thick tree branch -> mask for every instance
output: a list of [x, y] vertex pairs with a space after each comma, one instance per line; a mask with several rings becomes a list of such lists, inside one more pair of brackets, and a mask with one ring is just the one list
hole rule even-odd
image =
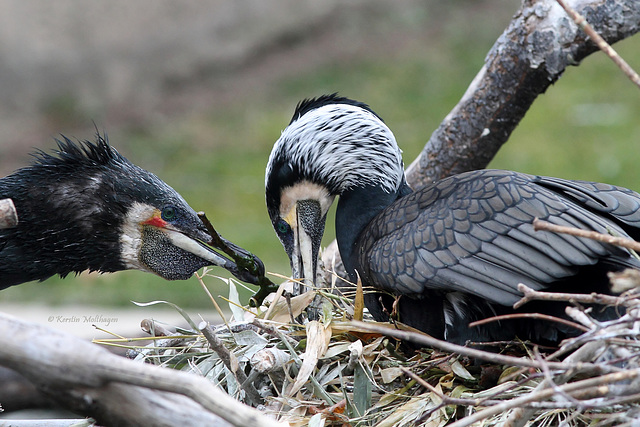
[[8, 198], [9, 199], [0, 199], [0, 230], [14, 227], [17, 225], [18, 221], [17, 213], [12, 199]]
[[67, 408], [94, 418], [102, 425], [194, 425], [275, 426], [280, 424], [257, 411], [237, 401], [202, 377], [184, 372], [132, 361], [115, 355], [98, 346], [71, 335], [0, 313], [0, 335], [4, 343], [0, 348], [0, 364], [18, 372]]
[[[416, 188], [450, 175], [486, 167], [502, 145], [509, 137], [538, 95], [542, 93], [559, 78], [567, 66], [575, 65], [598, 48], [571, 19], [555, 0], [525, 0], [521, 8], [487, 55], [484, 65], [471, 84], [463, 97], [432, 135], [421, 154], [407, 169], [407, 178], [411, 186]], [[640, 27], [640, 11], [637, 0], [573, 0], [568, 4], [586, 18], [593, 28], [610, 44], [637, 33]]]

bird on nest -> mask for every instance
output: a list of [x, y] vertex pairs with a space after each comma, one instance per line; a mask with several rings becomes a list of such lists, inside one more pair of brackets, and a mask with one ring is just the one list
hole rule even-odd
[[[273, 147], [266, 170], [266, 202], [271, 222], [290, 260], [293, 277], [303, 279], [308, 284], [315, 284], [320, 246], [328, 211], [337, 195], [338, 200], [335, 216], [336, 238], [342, 261], [352, 283], [360, 277], [363, 284], [376, 290], [365, 294], [365, 305], [376, 320], [386, 322], [393, 313], [399, 321], [439, 338], [458, 343], [509, 340], [517, 338], [543, 343], [555, 343], [578, 332], [562, 324], [527, 318], [508, 319], [470, 328], [468, 323], [497, 315], [531, 311], [563, 317], [566, 303], [532, 302], [517, 310], [511, 307], [524, 295], [516, 288], [520, 282], [536, 290], [585, 293], [596, 292], [609, 293], [606, 271], [640, 267], [640, 261], [620, 247], [574, 236], [534, 231], [532, 223], [535, 217], [552, 223], [640, 239], [640, 195], [630, 190], [606, 184], [538, 176], [502, 170], [480, 170], [457, 174], [412, 192], [406, 181], [401, 153], [391, 129], [366, 104], [332, 94], [299, 102], [291, 121]], [[594, 308], [593, 317], [606, 320], [616, 314], [615, 309]]]
[[[216, 243], [198, 215], [176, 191], [153, 174], [133, 164], [111, 147], [106, 138], [98, 134], [96, 142], [74, 143], [65, 137], [57, 141], [58, 149], [56, 154], [36, 153], [34, 163], [0, 179], [0, 200], [11, 199], [17, 215], [17, 225], [0, 228], [0, 289], [35, 280], [44, 280], [56, 274], [63, 276], [84, 271], [113, 272], [130, 269], [154, 273], [168, 280], [185, 280], [200, 268], [210, 265], [221, 266], [245, 281], [255, 282], [258, 278], [235, 262], [239, 259], [247, 259], [258, 264], [255, 271], [265, 271], [262, 263], [246, 251], [221, 238]], [[210, 243], [234, 258], [229, 260], [204, 243]]]

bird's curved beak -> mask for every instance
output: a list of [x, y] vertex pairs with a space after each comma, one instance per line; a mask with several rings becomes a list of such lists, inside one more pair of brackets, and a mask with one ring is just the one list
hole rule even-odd
[[299, 283], [294, 283], [294, 294], [298, 295], [306, 291], [305, 287], [315, 285], [316, 281], [319, 250], [324, 231], [326, 220], [326, 214], [322, 211], [320, 202], [313, 199], [296, 201], [285, 219], [292, 229], [293, 235], [293, 241], [285, 247], [290, 259], [293, 279], [299, 279]]
[[245, 282], [261, 286], [274, 286], [265, 276], [265, 268], [261, 260], [253, 254], [221, 237], [214, 229], [204, 214], [199, 214], [199, 224], [184, 229], [162, 221], [162, 225], [156, 216], [143, 224], [143, 243], [140, 250], [140, 259], [150, 270], [169, 280], [187, 278], [200, 268], [211, 265], [221, 267], [227, 270], [239, 279]]
[[209, 261], [212, 265], [225, 268], [229, 265], [230, 261], [211, 248], [205, 245], [204, 242], [210, 240], [204, 233], [197, 237], [192, 237], [185, 234], [179, 230], [168, 226], [164, 228], [165, 234], [173, 245], [200, 258]]

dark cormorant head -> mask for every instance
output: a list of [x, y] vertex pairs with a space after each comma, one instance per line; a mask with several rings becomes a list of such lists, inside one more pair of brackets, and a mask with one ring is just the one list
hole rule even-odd
[[[380, 201], [376, 194], [393, 195], [406, 186], [402, 157], [392, 132], [376, 114], [365, 104], [332, 94], [305, 100], [298, 104], [292, 119], [275, 144], [270, 155], [266, 171], [266, 204], [272, 224], [290, 259], [293, 277], [305, 279], [315, 282], [318, 255], [327, 213], [336, 196], [348, 197], [362, 197], [363, 211]], [[337, 237], [346, 241], [341, 247], [341, 252], [364, 226], [359, 222], [370, 221], [371, 217], [357, 215], [353, 223], [337, 224]]]
[[31, 166], [23, 168], [0, 180], [0, 199], [10, 198], [14, 202], [18, 217], [17, 227], [0, 230], [0, 289], [31, 280], [43, 280], [55, 274], [64, 276], [72, 272], [90, 271], [111, 272], [128, 269], [135, 269], [154, 273], [168, 280], [186, 279], [203, 266], [216, 265], [228, 268], [236, 265], [203, 244], [212, 238], [196, 213], [177, 192], [153, 174], [134, 165], [109, 145], [106, 139], [98, 135], [97, 142], [75, 143], [66, 138], [59, 142], [56, 155], [40, 152], [35, 155], [36, 161]]

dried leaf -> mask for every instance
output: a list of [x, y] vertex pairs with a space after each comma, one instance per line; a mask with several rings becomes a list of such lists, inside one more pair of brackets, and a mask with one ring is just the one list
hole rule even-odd
[[289, 307], [286, 300], [281, 297], [272, 305], [264, 316], [270, 315], [268, 317], [264, 317], [265, 319], [275, 321], [273, 322], [288, 323], [292, 317], [298, 317], [303, 311], [313, 300], [316, 294], [316, 291], [308, 291], [301, 295], [291, 298], [291, 315], [289, 312]]
[[331, 331], [323, 326], [323, 324], [317, 321], [311, 321], [306, 325], [307, 341], [305, 352], [302, 356], [303, 361], [295, 381], [285, 395], [291, 397], [297, 393], [307, 381], [315, 368], [319, 359], [327, 350], [331, 335]]
[[498, 396], [514, 388], [514, 386], [518, 384], [514, 381], [508, 381], [503, 383], [486, 390], [483, 390], [472, 395], [473, 397], [478, 399], [485, 398], [493, 396]]
[[323, 414], [319, 413], [314, 415], [309, 419], [309, 423], [308, 426], [311, 427], [324, 427], [325, 423], [325, 420]]
[[455, 377], [453, 374], [449, 373], [441, 377], [438, 384], [442, 387], [447, 389], [451, 389], [453, 386], [454, 381]]
[[267, 345], [268, 341], [265, 337], [260, 335], [252, 330], [244, 330], [233, 334], [233, 337], [236, 344], [244, 346], [249, 346], [262, 345], [263, 347]]
[[328, 326], [332, 323], [333, 319], [333, 306], [329, 300], [323, 297], [322, 302], [322, 321], [325, 326]]
[[335, 356], [344, 352], [349, 351], [350, 347], [353, 344], [349, 342], [339, 342], [332, 345], [330, 345], [330, 346], [326, 353], [322, 356], [322, 359], [326, 359], [331, 358]]
[[386, 368], [381, 370], [380, 373], [381, 378], [383, 382], [383, 383], [387, 384], [392, 382], [399, 377], [403, 375], [403, 370], [399, 367], [389, 367], [391, 368]]
[[475, 381], [475, 377], [469, 373], [467, 369], [457, 360], [454, 360], [451, 364], [451, 368], [454, 374], [459, 377], [464, 379], [467, 380]]
[[510, 382], [515, 379], [517, 379], [517, 378], [513, 376], [519, 374], [517, 373], [522, 373], [522, 367], [516, 366], [511, 366], [513, 367], [508, 367], [503, 371], [499, 377], [498, 381], [498, 385], [506, 381]]
[[[376, 425], [376, 427], [386, 427], [413, 426], [418, 418], [428, 410], [438, 405], [433, 400], [436, 395], [435, 393], [431, 393], [418, 397], [412, 398], [407, 402], [398, 408], [389, 416]], [[431, 415], [426, 423], [420, 425], [428, 425], [432, 427], [439, 426], [444, 426], [448, 420], [443, 415], [444, 411], [438, 410]]]

